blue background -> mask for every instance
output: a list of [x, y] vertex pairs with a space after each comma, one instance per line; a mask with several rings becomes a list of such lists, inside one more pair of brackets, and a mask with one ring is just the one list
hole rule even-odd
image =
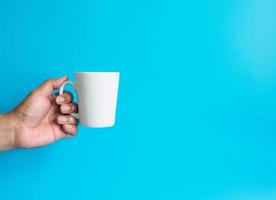
[[77, 138], [64, 140], [43, 148], [2, 152], [0, 156], [0, 199], [7, 199], [140, 199], [266, 199], [276, 199], [276, 15], [276, 2], [272, 0], [170, 0], [131, 0], [77, 0], [47, 0], [0, 0], [0, 87], [1, 95], [0, 112], [3, 113], [11, 110], [34, 88], [46, 78], [68, 75], [72, 80], [74, 71], [121, 71], [121, 76], [116, 127], [107, 129], [92, 129], [80, 127]]

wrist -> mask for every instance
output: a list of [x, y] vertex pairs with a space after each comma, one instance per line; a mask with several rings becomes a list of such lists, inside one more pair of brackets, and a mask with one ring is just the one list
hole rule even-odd
[[15, 136], [15, 126], [16, 128], [15, 118], [13, 114], [14, 113], [6, 113], [8, 114], [0, 115], [0, 151], [2, 151], [15, 148], [16, 147]]

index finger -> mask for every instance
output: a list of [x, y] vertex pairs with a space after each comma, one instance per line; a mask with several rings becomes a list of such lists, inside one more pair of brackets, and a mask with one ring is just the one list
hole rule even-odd
[[37, 92], [41, 95], [47, 97], [51, 95], [54, 90], [60, 88], [63, 83], [68, 79], [67, 76], [64, 76], [64, 77], [56, 79], [49, 79], [44, 82], [37, 88], [34, 90]]

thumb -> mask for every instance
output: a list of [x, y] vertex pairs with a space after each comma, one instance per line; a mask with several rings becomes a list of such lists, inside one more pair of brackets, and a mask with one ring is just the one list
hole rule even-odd
[[63, 77], [55, 79], [49, 79], [44, 82], [36, 89], [34, 90], [41, 95], [46, 97], [50, 96], [55, 89], [59, 89], [66, 80], [68, 80], [68, 77], [66, 76]]

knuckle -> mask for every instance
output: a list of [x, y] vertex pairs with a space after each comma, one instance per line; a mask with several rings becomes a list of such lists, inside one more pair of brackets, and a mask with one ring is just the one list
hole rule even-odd
[[67, 91], [63, 93], [63, 95], [66, 99], [66, 100], [70, 102], [70, 100], [71, 102], [73, 97], [72, 94], [69, 92]]
[[75, 122], [75, 118], [71, 116], [69, 116], [69, 120], [67, 121], [71, 122]]
[[69, 129], [66, 125], [63, 125], [63, 130], [68, 134], [72, 135], [76, 135], [77, 129], [76, 131], [76, 126], [75, 125], [71, 125], [73, 126]]
[[54, 79], [50, 78], [46, 80], [45, 83], [48, 84], [52, 82], [53, 80]]
[[72, 103], [68, 103], [70, 104], [66, 104], [70, 107], [70, 111], [72, 111], [74, 109], [74, 105]]

